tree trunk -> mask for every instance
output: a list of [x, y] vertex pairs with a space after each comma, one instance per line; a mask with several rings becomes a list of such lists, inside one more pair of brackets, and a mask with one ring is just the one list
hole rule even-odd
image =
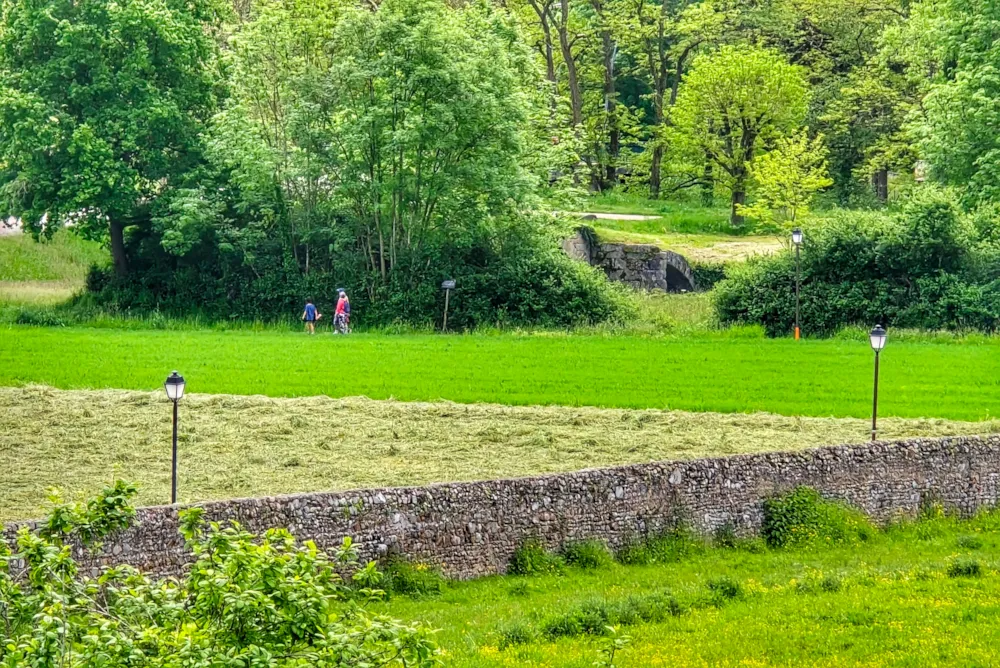
[[702, 201], [705, 207], [711, 206], [714, 202], [714, 183], [713, 164], [710, 158], [706, 157], [703, 170], [702, 185]]
[[731, 224], [734, 228], [742, 226], [745, 220], [743, 216], [739, 213], [739, 206], [744, 205], [746, 201], [746, 197], [745, 186], [742, 182], [738, 182], [733, 188], [731, 204]]
[[606, 185], [611, 188], [617, 183], [617, 167], [620, 150], [620, 131], [617, 113], [615, 62], [617, 50], [617, 45], [612, 39], [610, 31], [604, 30], [602, 34], [604, 69], [604, 85], [605, 109], [608, 118], [609, 130], [608, 160], [606, 167]]
[[872, 177], [872, 185], [875, 193], [880, 202], [885, 203], [888, 201], [888, 169], [880, 169], [875, 172]]
[[111, 222], [110, 227], [111, 251], [114, 269], [117, 277], [125, 277], [128, 273], [128, 263], [124, 241], [124, 224], [117, 222]]
[[651, 164], [649, 181], [651, 198], [658, 199], [660, 195], [661, 185], [661, 167], [664, 150], [662, 145], [658, 140], [653, 149], [652, 160]]
[[582, 96], [577, 66], [572, 49], [572, 44], [568, 33], [569, 25], [569, 0], [560, 0], [560, 21], [557, 28], [562, 56], [567, 68], [567, 78], [569, 87], [573, 128], [575, 132], [582, 122]]

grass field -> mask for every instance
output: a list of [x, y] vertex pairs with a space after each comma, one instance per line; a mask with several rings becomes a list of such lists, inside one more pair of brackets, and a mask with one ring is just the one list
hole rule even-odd
[[[728, 412], [767, 412], [785, 415], [863, 417], [870, 416], [872, 355], [866, 340], [741, 339], [732, 333], [694, 337], [589, 336], [560, 334], [504, 335], [356, 335], [345, 338], [281, 332], [135, 331], [10, 326], [0, 330], [0, 385], [45, 384], [64, 389], [107, 388], [152, 390], [159, 387], [172, 368], [183, 372], [192, 392], [215, 394], [261, 394], [271, 396], [353, 396], [410, 401], [586, 406]], [[1000, 399], [1000, 340], [978, 336], [952, 345], [899, 336], [891, 340], [883, 355], [879, 412], [886, 416], [980, 420], [996, 414]]]
[[582, 668], [595, 665], [605, 640], [588, 635], [553, 636], [537, 629], [561, 628], [551, 622], [574, 610], [596, 610], [644, 600], [655, 594], [675, 602], [662, 621], [624, 626], [618, 631], [633, 638], [614, 662], [620, 668], [719, 666], [877, 666], [910, 667], [941, 666], [982, 667], [1000, 665], [1000, 576], [997, 572], [999, 516], [995, 513], [967, 522], [939, 519], [893, 529], [858, 547], [828, 547], [821, 550], [758, 550], [710, 548], [669, 563], [642, 567], [613, 565], [594, 571], [571, 570], [564, 576], [500, 577], [446, 585], [441, 595], [416, 599], [396, 596], [385, 607], [390, 614], [442, 629], [437, 638], [446, 651], [446, 665], [455, 668], [527, 667]]
[[0, 236], [0, 282], [45, 282], [74, 283], [81, 285], [90, 265], [107, 262], [107, 253], [99, 244], [84, 240], [68, 231], [60, 231], [52, 239], [42, 243], [35, 242], [30, 236], [24, 234]]
[[[191, 394], [181, 402], [181, 500], [185, 502], [286, 493], [509, 477], [649, 461], [801, 448], [866, 440], [869, 424], [864, 420], [642, 410], [417, 403], [314, 397], [298, 399]], [[163, 392], [64, 391], [35, 386], [26, 388], [0, 388], [0, 521], [42, 516], [48, 489], [59, 486], [72, 498], [95, 493], [117, 473], [140, 484], [140, 504], [153, 506], [169, 499], [171, 408]], [[1000, 422], [887, 419], [883, 424], [884, 437], [956, 435], [1000, 431]]]

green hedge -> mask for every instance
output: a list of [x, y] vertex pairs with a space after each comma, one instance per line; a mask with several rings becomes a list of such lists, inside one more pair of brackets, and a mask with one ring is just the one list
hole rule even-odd
[[[993, 331], [1000, 325], [1000, 273], [998, 246], [966, 219], [944, 195], [931, 192], [910, 203], [897, 215], [846, 213], [808, 234], [802, 253], [801, 320], [805, 333], [829, 334], [845, 326], [857, 324], [936, 329], [975, 329]], [[726, 279], [717, 285], [715, 303], [720, 321], [725, 324], [762, 324], [772, 336], [788, 333], [794, 327], [795, 303], [795, 262], [792, 253], [755, 258], [728, 271]]]

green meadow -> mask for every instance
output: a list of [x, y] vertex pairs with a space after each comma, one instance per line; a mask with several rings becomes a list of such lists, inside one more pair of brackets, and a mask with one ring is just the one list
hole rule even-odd
[[571, 566], [557, 574], [495, 577], [462, 583], [438, 583], [412, 570], [404, 584], [414, 593], [394, 596], [382, 608], [392, 615], [441, 629], [437, 637], [446, 653], [445, 665], [454, 668], [493, 668], [506, 667], [583, 668], [596, 665], [615, 636], [628, 641], [613, 659], [617, 668], [777, 666], [987, 667], [1000, 664], [1000, 540], [997, 533], [1000, 516], [994, 512], [966, 522], [940, 517], [890, 527], [859, 543], [774, 549], [757, 540], [716, 547], [696, 543], [675, 546], [657, 563], [627, 566], [607, 559], [587, 570]]
[[[522, 405], [554, 405], [665, 409], [727, 413], [760, 411], [784, 415], [862, 417], [870, 415], [873, 355], [864, 337], [796, 341], [707, 334], [690, 338], [565, 334], [384, 335], [362, 334], [344, 338], [282, 331], [137, 331], [9, 326], [0, 330], [0, 385], [43, 384], [62, 389], [156, 389], [174, 368], [188, 379], [190, 392], [285, 397], [323, 395], [338, 397], [361, 395], [376, 399]], [[879, 413], [888, 416], [982, 420], [996, 414], [1000, 403], [1000, 341], [981, 337], [948, 343], [914, 336], [891, 340], [883, 356]]]

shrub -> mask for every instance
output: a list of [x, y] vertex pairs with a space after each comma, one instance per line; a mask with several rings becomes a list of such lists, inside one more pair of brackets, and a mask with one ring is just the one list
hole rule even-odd
[[959, 548], [971, 550], [977, 550], [983, 547], [984, 543], [980, 536], [972, 535], [964, 535], [957, 538], [957, 544]]
[[[995, 258], [1000, 256], [993, 242], [978, 242], [975, 230], [945, 195], [932, 192], [915, 199], [895, 216], [847, 211], [808, 233], [802, 255], [801, 322], [806, 333], [830, 334], [848, 325], [881, 323], [898, 327], [995, 330], [1000, 324], [1000, 293]], [[721, 324], [761, 324], [773, 335], [787, 334], [793, 328], [795, 309], [795, 263], [792, 253], [779, 253], [731, 267], [715, 292], [715, 307]]]
[[368, 256], [353, 249], [314, 258], [315, 264], [307, 275], [279, 244], [260, 239], [249, 260], [245, 255], [208, 247], [181, 258], [147, 250], [157, 246], [146, 240], [131, 250], [134, 272], [124, 279], [115, 276], [110, 268], [95, 269], [87, 280], [97, 303], [103, 307], [140, 313], [158, 310], [172, 316], [190, 316], [194, 304], [206, 319], [280, 320], [299, 316], [306, 296], [314, 296], [321, 312], [331, 314], [337, 287], [347, 287], [352, 298], [352, 317], [358, 326], [371, 327], [405, 324], [421, 327], [440, 326], [444, 298], [440, 286], [443, 279], [454, 279], [458, 283], [449, 301], [449, 327], [459, 330], [483, 326], [534, 325], [560, 327], [629, 320], [637, 315], [634, 301], [622, 286], [611, 283], [600, 270], [568, 258], [542, 222], [528, 218], [507, 221], [490, 231], [476, 229], [474, 237], [441, 239], [397, 259], [394, 271], [384, 278], [366, 266]]
[[570, 541], [563, 547], [562, 556], [567, 564], [573, 566], [584, 569], [599, 569], [608, 567], [614, 563], [614, 559], [605, 544], [599, 540]]
[[14, 319], [15, 324], [22, 325], [52, 327], [61, 327], [66, 325], [65, 321], [50, 309], [38, 308], [20, 308]]
[[726, 273], [727, 265], [723, 263], [701, 262], [692, 262], [690, 265], [694, 278], [696, 288], [700, 291], [708, 291], [714, 288], [716, 284], [725, 279]]
[[706, 585], [713, 603], [718, 604], [724, 603], [729, 601], [743, 598], [744, 592], [742, 585], [737, 581], [727, 576], [710, 579]]
[[632, 596], [625, 599], [613, 600], [594, 599], [583, 603], [567, 611], [546, 618], [541, 624], [541, 631], [544, 636], [551, 639], [584, 635], [601, 636], [608, 635], [610, 627], [660, 622], [669, 617], [683, 614], [685, 608], [670, 594], [659, 592], [646, 595]]
[[979, 560], [972, 558], [959, 558], [952, 562], [947, 569], [947, 574], [950, 578], [971, 577], [979, 577], [983, 574], [983, 569]]
[[507, 572], [513, 575], [534, 575], [560, 573], [564, 570], [565, 563], [561, 557], [551, 553], [536, 539], [528, 539], [517, 548], [512, 556]]
[[498, 626], [496, 633], [498, 638], [498, 647], [501, 651], [512, 646], [531, 644], [537, 639], [538, 633], [532, 625], [522, 620], [515, 620]]
[[779, 548], [821, 544], [851, 544], [870, 539], [874, 534], [874, 529], [870, 522], [862, 513], [841, 503], [824, 499], [816, 490], [806, 487], [800, 487], [790, 493], [766, 499], [763, 506], [764, 516], [762, 526], [762, 534], [769, 547]]
[[823, 575], [822, 573], [812, 572], [796, 583], [796, 590], [801, 593], [817, 593], [819, 592], [832, 593], [839, 591], [842, 587], [842, 581], [839, 576], [832, 574]]
[[[180, 512], [180, 531], [189, 565], [182, 577], [156, 581], [128, 566], [102, 568], [92, 575], [73, 559], [80, 547], [87, 551], [114, 532], [127, 529], [135, 519], [135, 486], [120, 481], [85, 503], [59, 505], [38, 526], [20, 528], [12, 555], [5, 542], [0, 540], [0, 599], [6, 618], [0, 626], [0, 666], [98, 666], [111, 667], [279, 665], [278, 657], [292, 657], [286, 665], [301, 664], [298, 657], [308, 657], [308, 665], [366, 665], [430, 668], [439, 664], [430, 630], [368, 612], [364, 606], [381, 598], [379, 571], [372, 564], [361, 566], [350, 538], [328, 554], [311, 543], [300, 544], [287, 529], [273, 529], [258, 537], [235, 523], [207, 523], [201, 507]], [[355, 587], [344, 580], [349, 573]]]
[[412, 563], [398, 556], [392, 556], [387, 561], [384, 568], [384, 588], [387, 593], [407, 595], [414, 597], [430, 596], [439, 594], [443, 588], [445, 580], [439, 569], [422, 563]]
[[685, 527], [680, 527], [673, 530], [653, 535], [643, 540], [631, 543], [621, 550], [618, 557], [622, 563], [630, 565], [649, 565], [657, 563], [674, 563], [703, 552], [705, 548], [705, 543], [701, 538]]

